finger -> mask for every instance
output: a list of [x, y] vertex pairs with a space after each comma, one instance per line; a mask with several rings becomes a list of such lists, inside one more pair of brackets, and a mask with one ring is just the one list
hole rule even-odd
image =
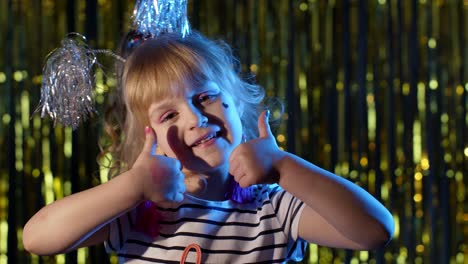
[[240, 187], [245, 188], [251, 186], [253, 184], [247, 175], [243, 175], [243, 176], [239, 178], [238, 182]]
[[229, 159], [229, 163], [232, 164], [243, 152], [245, 148], [245, 145], [243, 144], [239, 144], [241, 145], [236, 146], [231, 153]]
[[240, 168], [238, 167], [234, 169], [233, 169], [230, 173], [234, 178], [236, 181], [240, 181], [238, 180], [244, 175], [244, 171]]
[[163, 199], [167, 201], [177, 201], [178, 199], [179, 196], [180, 198], [181, 192], [180, 194], [177, 190], [173, 190], [170, 192], [168, 192], [164, 194]]
[[237, 171], [239, 167], [239, 162], [236, 160], [238, 159], [234, 159], [230, 161], [229, 169], [229, 173], [234, 176], [235, 176]]
[[186, 187], [187, 189], [185, 182], [185, 181], [183, 178], [179, 180], [174, 187], [174, 191], [180, 193], [185, 193], [186, 191]]
[[229, 173], [233, 176], [236, 181], [239, 181], [240, 177], [244, 175], [245, 173], [245, 165], [243, 161], [242, 163], [242, 159], [233, 159], [229, 166]]
[[266, 110], [262, 112], [259, 117], [258, 122], [259, 137], [263, 138], [268, 137], [274, 137], [271, 131], [270, 126], [268, 121], [270, 112], [269, 110]]
[[152, 146], [157, 144], [156, 136], [152, 128], [148, 126], [146, 126], [145, 129], [145, 140], [143, 148], [143, 150], [141, 151], [152, 154], [153, 152], [153, 148], [157, 148]]
[[244, 177], [248, 174], [244, 173], [246, 172], [242, 170], [238, 170], [235, 175], [233, 175], [235, 181], [239, 183], [241, 182], [243, 178], [246, 178]]
[[242, 155], [233, 155], [230, 160], [229, 163], [229, 172], [236, 180], [236, 182], [243, 173], [244, 173], [245, 163], [245, 157], [244, 159]]
[[176, 193], [174, 199], [175, 202], [182, 202], [184, 198], [184, 194], [182, 193]]
[[181, 202], [184, 198], [184, 194], [186, 191], [186, 184], [184, 183], [184, 179], [182, 178], [180, 182], [176, 185], [173, 200], [176, 202]]

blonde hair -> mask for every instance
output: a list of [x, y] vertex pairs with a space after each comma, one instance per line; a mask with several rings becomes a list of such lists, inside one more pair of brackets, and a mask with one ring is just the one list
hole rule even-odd
[[[132, 51], [128, 57], [122, 70], [121, 81], [121, 93], [124, 109], [118, 107], [119, 113], [125, 115], [124, 120], [113, 125], [107, 124], [108, 129], [107, 133], [111, 136], [112, 142], [105, 152], [110, 153], [114, 162], [110, 177], [130, 168], [142, 150], [144, 139], [144, 127], [149, 125], [147, 109], [152, 103], [168, 96], [180, 93], [194, 85], [201, 85], [208, 80], [216, 82], [222, 91], [232, 96], [241, 116], [244, 134], [246, 139], [252, 139], [258, 135], [257, 124], [258, 114], [262, 110], [260, 104], [264, 97], [264, 91], [260, 86], [247, 82], [241, 78], [237, 69], [238, 62], [234, 58], [228, 45], [223, 42], [217, 42], [208, 39], [196, 32], [183, 38], [175, 34], [164, 34], [155, 39], [148, 39]], [[123, 133], [120, 136], [116, 135], [116, 131]]]

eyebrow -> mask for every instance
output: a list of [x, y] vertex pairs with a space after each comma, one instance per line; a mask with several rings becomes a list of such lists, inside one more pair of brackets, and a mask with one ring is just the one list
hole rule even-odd
[[[214, 92], [218, 93], [222, 91], [216, 83], [216, 86], [210, 85], [210, 82], [205, 82], [205, 84], [200, 86], [191, 90], [195, 90], [195, 94], [198, 94]], [[191, 98], [190, 96], [189, 98]]]
[[[214, 87], [211, 86], [206, 83], [204, 85], [197, 87], [192, 88], [192, 91], [194, 91], [194, 94], [185, 98], [188, 100], [192, 99], [194, 95], [197, 95], [202, 93], [209, 92], [213, 91], [218, 93], [222, 91], [221, 90], [218, 86]], [[176, 97], [171, 97], [167, 99], [164, 99], [160, 102], [158, 102], [156, 107], [152, 109], [150, 113], [150, 117], [154, 116], [154, 112], [160, 111], [160, 110], [165, 108], [169, 108], [172, 103], [178, 97], [174, 96]]]
[[172, 100], [163, 100], [161, 103], [157, 103], [156, 107], [153, 108], [150, 113], [150, 117], [152, 117], [155, 113], [156, 112], [160, 111], [165, 108], [169, 108], [170, 105]]

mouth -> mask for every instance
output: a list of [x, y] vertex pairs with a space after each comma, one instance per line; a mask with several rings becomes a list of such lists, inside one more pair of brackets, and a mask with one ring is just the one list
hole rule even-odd
[[219, 131], [215, 132], [209, 133], [198, 139], [196, 142], [191, 145], [191, 147], [195, 147], [203, 145], [205, 145], [208, 143], [212, 142], [217, 138], [221, 136], [221, 131]]

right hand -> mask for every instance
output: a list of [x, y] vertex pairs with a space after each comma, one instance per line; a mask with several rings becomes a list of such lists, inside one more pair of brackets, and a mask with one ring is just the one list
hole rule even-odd
[[181, 163], [176, 159], [157, 154], [152, 156], [152, 146], [157, 143], [156, 135], [151, 127], [145, 127], [145, 133], [146, 137], [142, 151], [135, 162], [131, 170], [135, 172], [139, 180], [139, 185], [144, 200], [150, 200], [156, 203], [167, 201], [174, 201], [179, 202], [183, 200], [183, 195], [186, 190], [184, 180], [184, 176]]

